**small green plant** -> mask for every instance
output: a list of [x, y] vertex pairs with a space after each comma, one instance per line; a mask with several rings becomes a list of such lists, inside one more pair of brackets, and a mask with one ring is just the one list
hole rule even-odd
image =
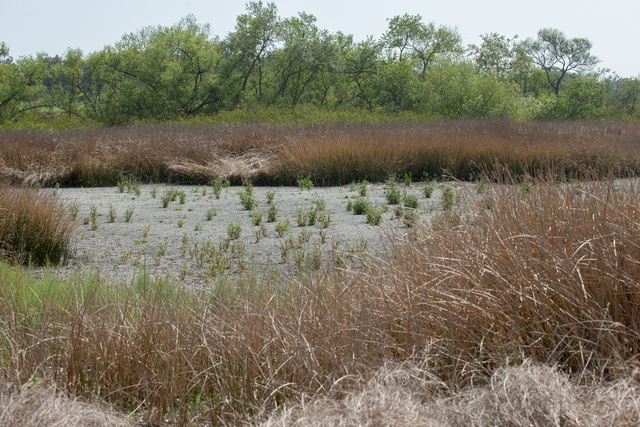
[[410, 208], [414, 209], [418, 209], [419, 205], [419, 202], [418, 197], [412, 194], [406, 194], [406, 192], [403, 196], [403, 202], [404, 206]]
[[362, 215], [366, 213], [370, 206], [368, 201], [362, 197], [358, 197], [352, 205], [352, 209], [354, 214], [357, 215]]
[[426, 182], [423, 188], [423, 193], [425, 198], [431, 198], [434, 190], [434, 184], [430, 181]]
[[350, 190], [348, 191], [352, 192], [355, 192], [357, 188], [355, 181], [352, 181], [350, 185]]
[[203, 228], [201, 224], [199, 223], [201, 222], [197, 222], [194, 228], [194, 231], [201, 231]]
[[402, 193], [398, 187], [395, 177], [390, 176], [386, 182], [387, 187], [385, 188], [384, 193], [387, 200], [388, 204], [392, 205], [396, 205], [400, 203], [402, 198]]
[[132, 219], [132, 217], [134, 213], [135, 208], [133, 206], [129, 206], [125, 212], [124, 216], [125, 222], [130, 223]]
[[442, 186], [441, 188], [442, 192], [441, 197], [441, 205], [444, 210], [450, 210], [453, 206], [455, 202], [456, 198], [456, 194], [452, 187], [448, 186]]
[[262, 223], [264, 215], [264, 211], [262, 210], [253, 210], [251, 214], [251, 218], [253, 226], [260, 226]]
[[184, 218], [183, 220], [182, 218], [178, 220], [177, 224], [179, 228], [182, 228], [184, 225]]
[[244, 209], [251, 211], [257, 206], [257, 202], [254, 197], [253, 190], [253, 184], [249, 181], [244, 184], [244, 190], [237, 193], [239, 195], [241, 203]]
[[359, 189], [359, 195], [362, 197], [367, 197], [368, 195], [368, 186], [369, 182], [367, 180], [363, 180], [360, 184]]
[[278, 221], [275, 227], [275, 230], [278, 237], [283, 237], [286, 231], [292, 230], [291, 229], [291, 225], [287, 219], [286, 223], [285, 221]]
[[266, 194], [267, 203], [270, 205], [272, 205], [274, 201], [275, 193], [275, 191], [273, 190], [268, 190]]
[[179, 190], [177, 194], [179, 198], [179, 203], [182, 204], [186, 204], [186, 194], [183, 190]]
[[228, 225], [227, 229], [228, 237], [229, 240], [236, 240], [240, 238], [241, 236], [241, 226], [240, 222], [233, 222]]
[[318, 211], [313, 209], [309, 210], [306, 215], [307, 223], [309, 226], [313, 226], [316, 224]]
[[407, 187], [411, 186], [412, 182], [412, 172], [409, 172], [404, 174], [404, 182], [406, 187]]
[[277, 205], [273, 204], [269, 207], [267, 214], [267, 222], [275, 222], [277, 221], [278, 211]]
[[311, 180], [310, 174], [305, 177], [303, 176], [298, 177], [297, 182], [298, 188], [302, 191], [307, 190], [311, 190], [313, 187], [313, 183]]
[[321, 240], [321, 244], [325, 244], [326, 242], [327, 235], [327, 231], [325, 230], [321, 230], [320, 229], [319, 234]]
[[318, 214], [317, 219], [318, 224], [320, 228], [324, 229], [330, 227], [332, 223], [332, 214], [329, 212], [323, 212]]
[[206, 214], [206, 218], [209, 222], [210, 221], [212, 220], [214, 216], [217, 216], [217, 210], [215, 209], [209, 209]]
[[97, 216], [97, 207], [93, 204], [90, 209], [90, 213], [91, 229], [92, 230], [94, 231], [98, 229]]
[[223, 182], [220, 179], [216, 178], [211, 182], [216, 199], [220, 199], [223, 186]]
[[326, 208], [326, 201], [321, 196], [313, 201], [314, 209], [318, 211], [324, 211]]
[[146, 225], [143, 229], [142, 232], [142, 236], [143, 238], [147, 238], [150, 230], [150, 225]]
[[71, 219], [75, 221], [79, 212], [79, 206], [78, 202], [75, 202], [70, 205], [69, 210], [70, 215]]
[[303, 229], [298, 236], [298, 240], [300, 245], [309, 242], [310, 238], [311, 238], [312, 232], [311, 231], [307, 229]]
[[161, 198], [161, 201], [163, 208], [168, 208], [173, 198], [173, 191], [171, 190], [165, 190]]
[[301, 209], [297, 209], [295, 213], [298, 227], [303, 227], [307, 225], [307, 213]]
[[153, 185], [150, 192], [151, 197], [155, 199], [157, 196], [157, 186], [155, 185]]
[[375, 225], [380, 225], [382, 221], [383, 217], [383, 211], [382, 209], [371, 206], [367, 209], [366, 214], [366, 221], [368, 224]]

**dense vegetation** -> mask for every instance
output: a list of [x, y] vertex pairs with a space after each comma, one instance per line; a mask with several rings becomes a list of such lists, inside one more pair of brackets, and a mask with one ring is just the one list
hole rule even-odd
[[[387, 253], [364, 252], [338, 265], [328, 260], [315, 268], [292, 269], [292, 274], [260, 273], [252, 269], [188, 288], [169, 278], [152, 280], [144, 272], [129, 286], [103, 279], [97, 272], [64, 279], [46, 272], [40, 276], [0, 263], [0, 344], [6, 349], [0, 364], [0, 382], [17, 385], [50, 382], [74, 396], [106, 401], [155, 425], [169, 419], [177, 425], [240, 423], [241, 419], [253, 421], [313, 396], [338, 398], [358, 388], [362, 381], [381, 370], [387, 386], [401, 385], [417, 406], [404, 416], [425, 412], [435, 425], [470, 425], [469, 421], [437, 421], [443, 413], [419, 408], [490, 383], [504, 368], [545, 364], [563, 373], [560, 385], [530, 394], [535, 383], [558, 377], [550, 369], [509, 381], [514, 391], [503, 398], [504, 415], [521, 419], [510, 423], [491, 422], [493, 416], [458, 410], [456, 417], [477, 417], [485, 422], [474, 424], [553, 425], [548, 419], [582, 419], [603, 412], [603, 420], [568, 423], [572, 425], [637, 425], [637, 381], [629, 378], [640, 348], [638, 284], [640, 203], [637, 181], [587, 180], [567, 186], [551, 177], [517, 183], [508, 177], [500, 182], [467, 187], [429, 221], [420, 221], [390, 237]], [[571, 384], [583, 387], [614, 379], [630, 384], [601, 405], [565, 406]], [[383, 393], [366, 406], [383, 407], [388, 402], [404, 399]], [[346, 401], [344, 412], [363, 411], [361, 404]], [[405, 366], [401, 373], [385, 374], [385, 365]], [[377, 421], [381, 415], [372, 410], [363, 420]], [[586, 389], [572, 393], [587, 396], [599, 395]], [[315, 418], [324, 419], [322, 410]]]
[[365, 121], [393, 115], [426, 118], [493, 118], [573, 120], [579, 119], [636, 120], [640, 117], [640, 78], [621, 78], [597, 69], [598, 59], [590, 54], [591, 42], [583, 38], [569, 38], [555, 29], [541, 29], [536, 39], [521, 40], [493, 33], [484, 35], [480, 46], [463, 46], [457, 29], [424, 22], [420, 15], [403, 15], [390, 18], [387, 31], [378, 38], [355, 42], [352, 36], [317, 28], [315, 16], [303, 12], [294, 17], [280, 18], [274, 3], [248, 2], [246, 13], [237, 17], [235, 30], [222, 39], [212, 34], [211, 29], [190, 15], [171, 26], [146, 27], [96, 52], [85, 53], [71, 48], [61, 56], [38, 55], [11, 59], [8, 46], [0, 42], [0, 126], [16, 128], [44, 124], [57, 127], [108, 125], [189, 120], [222, 122], [291, 120], [283, 111], [302, 110], [301, 119], [307, 122]]
[[638, 150], [640, 123], [538, 122], [488, 121], [459, 121], [396, 123], [380, 125], [306, 126], [277, 126], [261, 124], [248, 124], [229, 126], [159, 125], [46, 132], [22, 130], [0, 132], [0, 182], [44, 186], [114, 186], [124, 178], [145, 183], [209, 184], [215, 178], [226, 178], [236, 185], [248, 179], [259, 185], [296, 185], [298, 178], [305, 177], [318, 186], [343, 185], [362, 180], [379, 183], [392, 175], [399, 177], [409, 174], [416, 178], [476, 180], [483, 174], [499, 177], [506, 169], [520, 179], [549, 173], [561, 179], [576, 179], [586, 167], [599, 177], [612, 172], [616, 176], [640, 173]]

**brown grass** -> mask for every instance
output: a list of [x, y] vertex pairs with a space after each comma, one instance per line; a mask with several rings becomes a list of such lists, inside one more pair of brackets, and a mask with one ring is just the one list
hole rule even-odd
[[55, 265], [60, 263], [70, 256], [71, 246], [71, 239], [76, 226], [64, 208], [59, 205], [57, 198], [49, 193], [31, 189], [0, 187], [0, 255], [19, 263], [32, 263], [38, 265], [44, 265], [48, 263]]
[[[269, 412], [304, 395], [341, 395], [390, 361], [417, 361], [437, 391], [452, 394], [491, 383], [491, 378], [507, 366], [530, 363], [553, 366], [579, 384], [625, 378], [640, 349], [639, 309], [640, 245], [640, 196], [636, 182], [588, 181], [569, 185], [551, 179], [522, 186], [496, 184], [480, 195], [470, 192], [458, 225], [433, 228], [421, 222], [401, 236], [390, 238], [390, 252], [363, 258], [355, 269], [331, 269], [290, 278], [248, 275], [215, 283], [198, 293], [164, 281], [149, 281], [144, 275], [129, 287], [105, 283], [93, 275], [66, 282], [49, 276], [40, 281], [9, 268], [0, 269], [0, 346], [9, 350], [0, 366], [4, 380], [21, 385], [37, 374], [80, 396], [99, 397], [124, 408], [146, 411], [151, 422], [168, 417], [178, 424], [194, 422], [231, 423]], [[496, 397], [493, 404], [496, 408], [504, 403]], [[532, 385], [525, 375], [522, 386]]]
[[146, 182], [208, 183], [213, 177], [229, 177], [235, 184], [250, 178], [258, 184], [294, 185], [300, 176], [310, 176], [316, 185], [337, 185], [366, 179], [372, 182], [382, 181], [392, 174], [401, 175], [412, 171], [414, 179], [446, 175], [465, 180], [477, 178], [480, 174], [493, 171], [496, 165], [507, 167], [518, 176], [533, 175], [551, 170], [558, 176], [572, 177], [581, 168], [587, 166], [599, 172], [624, 171], [637, 173], [640, 169], [638, 146], [640, 139], [640, 125], [636, 123], [519, 123], [503, 121], [481, 121], [477, 122], [447, 122], [371, 125], [284, 127], [253, 125], [207, 127], [171, 125], [59, 132], [0, 131], [0, 180], [16, 183], [75, 186], [115, 185], [123, 176]]

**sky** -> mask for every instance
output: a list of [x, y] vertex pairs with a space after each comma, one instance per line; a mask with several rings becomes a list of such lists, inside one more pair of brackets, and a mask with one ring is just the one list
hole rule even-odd
[[[591, 53], [601, 59], [600, 68], [608, 69], [622, 77], [640, 77], [640, 0], [533, 0], [526, 2], [514, 0], [300, 0], [275, 0], [281, 18], [295, 16], [302, 11], [316, 15], [318, 28], [354, 35], [356, 42], [370, 35], [378, 39], [386, 30], [389, 18], [406, 13], [422, 15], [423, 21], [457, 28], [463, 38], [463, 45], [480, 44], [480, 35], [494, 32], [509, 37], [518, 35], [520, 39], [534, 38], [541, 28], [556, 28], [569, 37], [586, 37], [594, 44]], [[52, 56], [61, 55], [69, 48], [80, 48], [85, 53], [97, 51], [116, 42], [125, 34], [134, 32], [146, 26], [169, 26], [192, 13], [200, 24], [210, 23], [212, 33], [222, 38], [235, 29], [236, 16], [245, 13], [246, 0], [108, 0], [0, 0], [0, 41], [7, 43], [14, 58], [45, 52]]]

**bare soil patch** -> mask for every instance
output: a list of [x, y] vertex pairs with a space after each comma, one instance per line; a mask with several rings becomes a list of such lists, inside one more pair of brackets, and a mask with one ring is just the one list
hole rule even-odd
[[[56, 191], [67, 206], [76, 206], [79, 225], [74, 238], [74, 254], [67, 265], [55, 268], [62, 273], [77, 272], [92, 268], [107, 276], [124, 281], [130, 281], [144, 268], [151, 276], [168, 275], [190, 284], [203, 283], [216, 277], [207, 269], [209, 262], [198, 258], [196, 249], [209, 245], [224, 247], [232, 224], [240, 225], [241, 238], [230, 240], [225, 252], [231, 261], [230, 268], [224, 269], [223, 275], [235, 274], [242, 270], [237, 252], [244, 245], [245, 270], [265, 273], [276, 270], [280, 273], [290, 271], [303, 252], [310, 258], [315, 253], [321, 253], [322, 263], [334, 263], [364, 250], [372, 254], [385, 248], [386, 237], [391, 233], [401, 236], [411, 231], [404, 222], [396, 217], [393, 205], [389, 205], [380, 226], [368, 224], [365, 215], [356, 215], [347, 209], [347, 204], [359, 197], [357, 187], [351, 186], [313, 188], [309, 190], [301, 190], [297, 187], [254, 187], [254, 195], [257, 205], [253, 212], [262, 210], [264, 231], [257, 240], [256, 234], [261, 228], [253, 224], [252, 211], [245, 210], [237, 193], [245, 189], [237, 186], [223, 189], [220, 199], [216, 199], [212, 188], [207, 186], [188, 186], [142, 185], [139, 196], [132, 192], [120, 192], [118, 187], [86, 188], [62, 188]], [[423, 196], [423, 184], [414, 183], [409, 187], [399, 184], [399, 189], [419, 198], [419, 215], [424, 218], [441, 209], [439, 199], [441, 191], [437, 189], [429, 200]], [[298, 226], [298, 211], [305, 213], [314, 210], [318, 201], [322, 201], [327, 205], [319, 214], [331, 217], [329, 226], [323, 229], [319, 219], [314, 225]], [[370, 184], [365, 199], [373, 206], [381, 209], [388, 203], [384, 193], [385, 184]], [[184, 191], [186, 198], [184, 205], [178, 199], [165, 208], [160, 199], [166, 190]], [[267, 222], [268, 207], [267, 192], [275, 192], [274, 203], [278, 209], [277, 222]], [[280, 237], [277, 232], [277, 224], [288, 222], [292, 227]], [[88, 220], [93, 206], [97, 212], [97, 228]], [[127, 209], [134, 209], [129, 223], [124, 219]], [[283, 257], [282, 248], [288, 244], [295, 247], [287, 249], [287, 258]], [[215, 214], [209, 221], [207, 215], [212, 209]], [[115, 212], [115, 218], [110, 218], [110, 212]]]

